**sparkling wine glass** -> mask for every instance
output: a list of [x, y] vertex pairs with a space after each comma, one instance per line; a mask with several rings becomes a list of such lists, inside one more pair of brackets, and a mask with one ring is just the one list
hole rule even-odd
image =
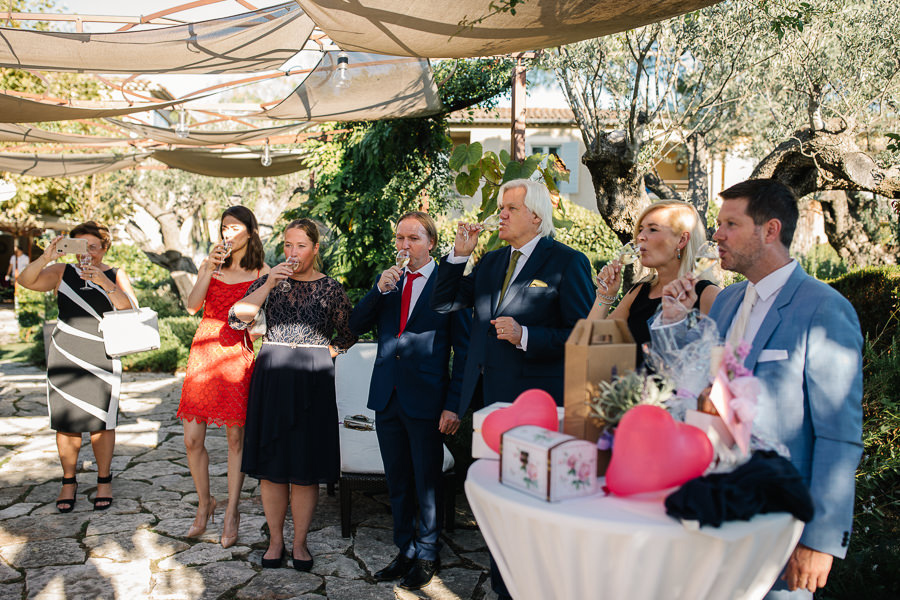
[[636, 244], [632, 241], [622, 246], [617, 253], [617, 257], [620, 264], [624, 266], [633, 264], [639, 260], [639, 250]]
[[[233, 243], [231, 240], [224, 240], [223, 243], [225, 253], [223, 257], [223, 261], [230, 255], [232, 251]], [[222, 275], [222, 263], [218, 263], [213, 273], [214, 276], [219, 277]]]
[[[397, 251], [395, 258], [395, 262], [396, 266], [402, 270], [407, 266], [410, 260], [410, 255], [408, 251], [403, 249]], [[393, 290], [398, 290], [396, 282], [393, 286]]]
[[698, 250], [694, 261], [694, 265], [692, 269], [692, 273], [695, 278], [699, 279], [706, 275], [715, 267], [719, 260], [718, 245], [714, 242], [705, 242]]
[[[82, 269], [91, 265], [92, 263], [92, 256], [88, 253], [84, 254], [79, 254], [79, 264]], [[87, 280], [84, 280], [84, 285], [79, 289], [84, 290], [88, 290], [92, 289]]]
[[[285, 262], [290, 265], [295, 272], [299, 264], [299, 257], [291, 256], [292, 257], [287, 257]], [[289, 292], [291, 288], [291, 284], [287, 278], [279, 283], [279, 289], [284, 292]]]
[[[501, 222], [499, 213], [496, 213], [489, 216], [475, 226], [479, 228], [479, 231], [485, 231], [492, 232], [498, 230]], [[463, 231], [465, 239], [468, 240], [469, 237], [468, 228], [464, 228]]]

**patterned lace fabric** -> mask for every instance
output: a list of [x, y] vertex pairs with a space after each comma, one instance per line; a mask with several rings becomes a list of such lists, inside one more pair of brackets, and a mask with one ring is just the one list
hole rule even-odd
[[[357, 337], [351, 333], [348, 322], [352, 307], [346, 293], [338, 282], [328, 276], [314, 281], [296, 281], [289, 278], [290, 291], [282, 291], [278, 285], [269, 294], [264, 304], [267, 330], [263, 341], [292, 344], [332, 345], [340, 352], [344, 352], [357, 341]], [[233, 308], [228, 313], [229, 324], [233, 329], [242, 330], [251, 326], [236, 317]], [[267, 274], [252, 284], [245, 295], [250, 295], [268, 280]]]

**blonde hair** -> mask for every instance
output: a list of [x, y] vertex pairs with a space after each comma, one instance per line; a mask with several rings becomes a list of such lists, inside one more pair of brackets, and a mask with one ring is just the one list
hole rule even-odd
[[[674, 234], [679, 237], [686, 231], [689, 235], [688, 242], [682, 250], [679, 268], [677, 277], [681, 277], [692, 270], [695, 258], [701, 245], [707, 241], [706, 230], [697, 210], [692, 204], [679, 200], [670, 199], [657, 201], [644, 209], [636, 221], [633, 232], [635, 240], [638, 237], [641, 225], [646, 216], [655, 211], [666, 209], [668, 217], [668, 224]], [[644, 277], [646, 281], [655, 281], [657, 277], [655, 270], [650, 273], [648, 269], [649, 277]], [[645, 276], [644, 270], [642, 266], [637, 275]]]

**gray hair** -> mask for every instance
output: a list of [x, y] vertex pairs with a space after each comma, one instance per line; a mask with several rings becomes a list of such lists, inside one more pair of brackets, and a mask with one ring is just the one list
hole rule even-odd
[[498, 210], [501, 206], [503, 195], [507, 189], [518, 188], [525, 188], [526, 192], [524, 200], [525, 207], [541, 219], [538, 234], [542, 237], [549, 237], [555, 234], [552, 216], [553, 206], [549, 192], [545, 184], [527, 179], [516, 179], [504, 183], [499, 190], [497, 200]]

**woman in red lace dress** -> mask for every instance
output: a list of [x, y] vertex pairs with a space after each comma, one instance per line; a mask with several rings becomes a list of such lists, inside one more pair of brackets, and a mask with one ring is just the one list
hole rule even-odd
[[228, 457], [227, 462], [228, 500], [221, 539], [222, 546], [226, 548], [236, 543], [240, 518], [238, 506], [244, 476], [241, 470], [243, 436], [249, 385], [254, 363], [251, 341], [247, 331], [237, 331], [228, 326], [228, 313], [232, 305], [243, 296], [254, 281], [269, 270], [264, 261], [264, 252], [255, 217], [248, 208], [234, 205], [223, 212], [220, 228], [222, 240], [214, 246], [210, 255], [201, 265], [196, 282], [188, 298], [186, 308], [191, 315], [203, 309], [203, 317], [192, 343], [177, 416], [182, 420], [189, 467], [198, 495], [198, 506], [195, 519], [187, 533], [188, 538], [203, 535], [216, 510], [216, 500], [211, 496], [208, 470], [209, 458], [205, 445], [207, 424], [227, 427]]

